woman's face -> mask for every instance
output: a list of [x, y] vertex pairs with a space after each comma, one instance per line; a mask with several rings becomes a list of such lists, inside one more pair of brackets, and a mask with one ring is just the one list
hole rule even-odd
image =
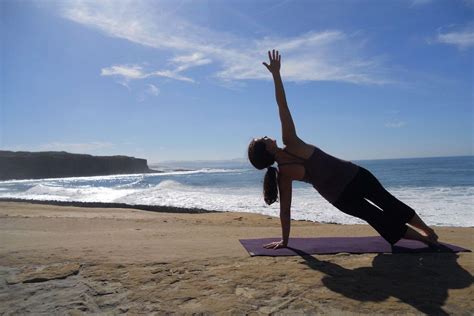
[[267, 151], [271, 152], [275, 152], [273, 151], [278, 148], [276, 140], [268, 137], [266, 136], [260, 139], [265, 143], [265, 147]]

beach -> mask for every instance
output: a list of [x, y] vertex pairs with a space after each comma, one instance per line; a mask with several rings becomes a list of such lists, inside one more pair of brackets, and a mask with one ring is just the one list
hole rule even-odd
[[[175, 211], [171, 212], [121, 208], [65, 206], [19, 202], [0, 202], [0, 314], [79, 314], [87, 313], [134, 314], [194, 313], [259, 314], [441, 314], [472, 315], [474, 311], [472, 277], [474, 266], [473, 253], [377, 254], [346, 254], [281, 257], [250, 257], [238, 240], [248, 238], [279, 237], [281, 233], [279, 219], [266, 215], [232, 212], [210, 212], [190, 213]], [[321, 224], [307, 221], [292, 221], [291, 237], [373, 236], [378, 234], [368, 225]], [[474, 227], [434, 227], [442, 241], [470, 249], [474, 248]]]

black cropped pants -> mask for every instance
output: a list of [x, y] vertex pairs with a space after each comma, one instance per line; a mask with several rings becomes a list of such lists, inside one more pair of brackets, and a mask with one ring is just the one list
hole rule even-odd
[[407, 228], [406, 223], [410, 221], [415, 214], [414, 210], [396, 198], [387, 191], [370, 171], [364, 168], [360, 167], [359, 171], [351, 182], [347, 186], [339, 198], [333, 205], [344, 213], [360, 218], [366, 221], [386, 240], [393, 245], [405, 235]]

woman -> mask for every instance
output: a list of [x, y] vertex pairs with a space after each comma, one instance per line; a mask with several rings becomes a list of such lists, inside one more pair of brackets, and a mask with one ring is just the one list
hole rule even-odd
[[[280, 194], [280, 217], [282, 229], [282, 240], [264, 245], [265, 248], [277, 249], [287, 247], [290, 233], [290, 211], [292, 195], [292, 182], [296, 180], [311, 183], [321, 195], [342, 212], [358, 217], [366, 221], [384, 238], [393, 245], [402, 238], [418, 240], [430, 246], [438, 246], [438, 237], [433, 230], [426, 225], [412, 209], [391, 195], [368, 170], [354, 164], [329, 155], [318, 148], [303, 141], [297, 136], [294, 124], [287, 104], [283, 85], [280, 73], [281, 57], [277, 51], [268, 52], [270, 64], [263, 63], [273, 76], [276, 96], [282, 128], [282, 138], [285, 148], [279, 148], [275, 140], [267, 137], [253, 140], [250, 144], [248, 150], [249, 161], [258, 169], [268, 168], [264, 181], [264, 201], [269, 205], [277, 200], [278, 190]], [[279, 170], [271, 167], [276, 160]], [[421, 233], [412, 228], [420, 229]]]

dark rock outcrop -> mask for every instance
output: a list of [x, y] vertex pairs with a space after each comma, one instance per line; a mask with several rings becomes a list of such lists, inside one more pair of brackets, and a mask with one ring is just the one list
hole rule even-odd
[[30, 179], [49, 178], [90, 176], [120, 174], [147, 173], [156, 171], [149, 169], [146, 160], [127, 156], [95, 156], [84, 154], [73, 154], [65, 152], [22, 152], [0, 151], [0, 180], [19, 179]]

